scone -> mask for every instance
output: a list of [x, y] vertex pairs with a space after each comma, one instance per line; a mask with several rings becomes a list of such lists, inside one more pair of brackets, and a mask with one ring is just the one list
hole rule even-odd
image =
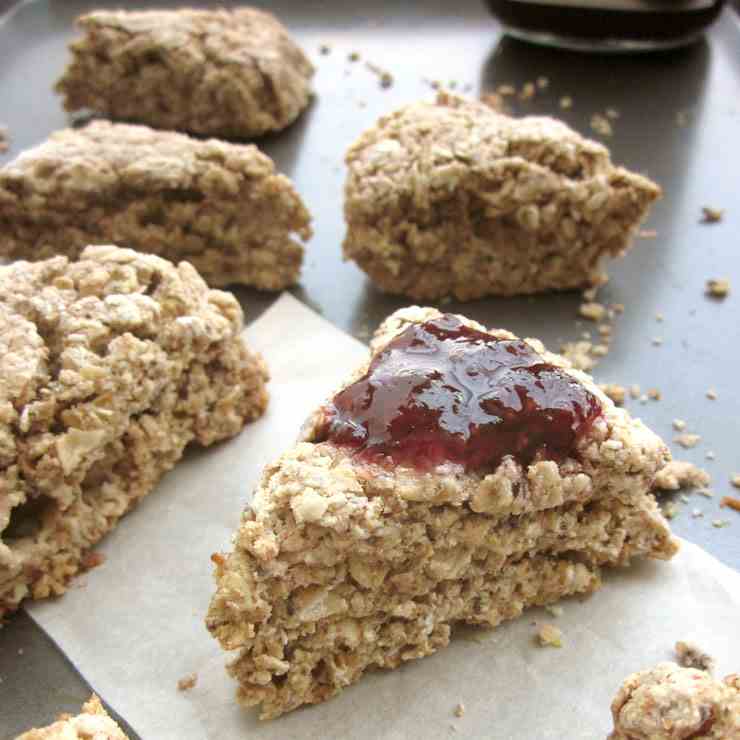
[[669, 457], [664, 443], [640, 422], [612, 404], [587, 375], [571, 369], [564, 358], [548, 353], [538, 340], [520, 340], [505, 330], [490, 331], [462, 317], [417, 307], [396, 311], [380, 328], [372, 344], [372, 360], [308, 420], [300, 443], [267, 467], [237, 530], [232, 553], [214, 555], [217, 588], [207, 616], [207, 627], [233, 657], [228, 670], [239, 683], [238, 700], [245, 705], [261, 704], [262, 718], [272, 718], [301, 705], [327, 700], [373, 667], [392, 668], [448, 645], [452, 626], [459, 622], [492, 627], [533, 605], [549, 604], [569, 594], [588, 593], [599, 588], [603, 566], [625, 565], [636, 556], [670, 559], [678, 548], [649, 490], [653, 477]]
[[277, 173], [272, 161], [252, 145], [238, 145], [212, 140], [203, 141], [172, 132], [159, 132], [146, 127], [97, 121], [84, 128], [62, 130], [0, 169], [0, 255], [12, 259], [40, 260], [59, 254], [75, 259], [89, 243], [117, 243], [174, 261], [189, 260], [212, 287], [240, 283], [268, 290], [282, 289], [298, 281], [304, 251], [296, 236], [307, 240], [311, 235], [310, 216], [288, 177]]
[[450, 296], [466, 301], [489, 295], [513, 295], [582, 288], [600, 284], [605, 280], [601, 265], [605, 257], [621, 255], [629, 248], [634, 232], [662, 191], [653, 181], [612, 164], [605, 146], [584, 138], [558, 120], [544, 117], [510, 118], [484, 104], [442, 92], [435, 101], [414, 103], [382, 118], [348, 150], [344, 208], [347, 228], [343, 255], [356, 262], [383, 291], [425, 301]]
[[261, 359], [249, 351], [240, 337], [242, 311], [232, 295], [210, 289], [186, 261], [176, 266], [160, 258], [110, 246], [88, 247], [76, 263], [61, 257], [37, 263], [20, 262], [0, 268], [0, 617], [28, 597], [39, 598], [62, 593], [70, 576], [79, 570], [87, 550], [116, 525], [118, 519], [155, 487], [161, 476], [177, 462], [190, 441], [206, 446], [237, 434], [247, 422], [260, 416], [266, 406], [266, 369]]
[[81, 713], [77, 716], [61, 715], [58, 720], [48, 727], [30, 730], [17, 737], [16, 740], [129, 740], [126, 736], [106, 712], [97, 696], [93, 695], [83, 706]]
[[683, 668], [667, 661], [654, 668], [633, 674], [625, 680], [612, 704], [614, 729], [607, 740], [722, 740], [740, 740], [740, 675], [729, 675], [722, 681], [714, 679], [709, 673], [693, 668]]
[[70, 45], [72, 60], [54, 89], [63, 96], [66, 111], [86, 109], [112, 118], [138, 122], [160, 128], [228, 138], [247, 138], [286, 128], [307, 107], [311, 94], [312, 64], [273, 14], [244, 6], [233, 10], [208, 10], [96, 11], [80, 17], [76, 23], [84, 35]]

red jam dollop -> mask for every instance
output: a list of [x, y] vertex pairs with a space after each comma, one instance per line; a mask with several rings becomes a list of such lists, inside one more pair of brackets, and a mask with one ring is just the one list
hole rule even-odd
[[561, 460], [573, 454], [577, 443], [603, 411], [597, 398], [564, 371], [546, 361], [523, 341], [500, 339], [465, 325], [454, 315], [446, 314], [423, 323], [411, 324], [373, 358], [365, 375], [336, 394], [324, 409], [317, 439], [353, 449], [356, 455], [368, 462], [401, 465], [426, 470], [446, 462], [461, 464], [468, 470], [492, 469], [509, 454], [524, 466], [536, 458]]

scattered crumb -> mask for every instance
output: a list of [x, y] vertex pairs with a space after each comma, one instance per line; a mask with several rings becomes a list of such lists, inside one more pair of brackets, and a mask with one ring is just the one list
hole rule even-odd
[[701, 436], [696, 434], [685, 433], [677, 436], [674, 439], [675, 442], [680, 445], [686, 449], [692, 448], [698, 444], [701, 440]]
[[352, 51], [348, 56], [349, 61], [354, 62], [356, 62], [360, 60], [360, 55], [357, 51]]
[[599, 334], [605, 337], [609, 337], [613, 331], [613, 327], [609, 324], [602, 324], [598, 326]]
[[592, 286], [582, 292], [582, 296], [585, 302], [593, 302], [596, 296], [598, 291], [597, 287]]
[[716, 400], [718, 396], [716, 390], [715, 390], [711, 388], [706, 391], [706, 397], [711, 400]]
[[635, 399], [639, 398], [641, 391], [640, 386], [636, 384], [634, 384], [630, 386], [630, 396], [634, 399]]
[[608, 108], [605, 110], [605, 114], [607, 118], [614, 120], [618, 119], [620, 116], [620, 114], [618, 110], [614, 108]]
[[657, 401], [662, 399], [662, 394], [660, 390], [658, 389], [649, 389], [647, 392], [648, 397], [653, 400]]
[[557, 627], [548, 623], [542, 625], [538, 633], [539, 644], [543, 647], [547, 646], [560, 648], [562, 645], [562, 631]]
[[687, 425], [685, 421], [681, 419], [674, 419], [672, 423], [674, 429], [678, 431], [683, 431], [686, 427]]
[[715, 458], [715, 453], [712, 451], [707, 451], [705, 457], [709, 460], [714, 460]]
[[659, 313], [658, 312], [655, 316], [655, 320], [658, 322], [662, 322], [664, 321], [664, 317], [663, 314]]
[[715, 279], [708, 279], [706, 282], [706, 292], [713, 297], [722, 298], [726, 297], [730, 291], [730, 281], [725, 278], [719, 278]]
[[647, 394], [642, 394], [639, 398], [640, 403], [643, 404], [647, 403], [648, 399], [648, 398]]
[[679, 511], [678, 506], [674, 503], [668, 503], [663, 506], [663, 513], [666, 518], [670, 520], [675, 518]]
[[481, 98], [481, 102], [496, 111], [501, 112], [505, 111], [505, 105], [502, 96], [497, 93], [486, 93]]
[[689, 462], [677, 460], [672, 460], [657, 473], [654, 480], [653, 487], [664, 491], [673, 491], [685, 488], [704, 488], [711, 483], [711, 477], [709, 473]]
[[380, 86], [383, 88], [388, 88], [392, 86], [394, 81], [393, 77], [389, 72], [370, 62], [366, 63], [367, 68], [379, 78]]
[[663, 339], [659, 337], [654, 337], [651, 341], [652, 345], [655, 346], [659, 346], [663, 344]]
[[561, 346], [561, 354], [570, 361], [574, 368], [585, 371], [591, 370], [596, 364], [595, 360], [589, 354], [593, 345], [589, 342], [585, 341], [571, 342], [566, 343]]
[[464, 704], [461, 702], [455, 706], [454, 711], [454, 715], [459, 718], [463, 717], [465, 713], [465, 708]]
[[573, 102], [572, 97], [568, 96], [561, 97], [559, 102], [560, 108], [565, 110], [572, 108]]
[[328, 55], [331, 51], [331, 47], [327, 44], [322, 44], [319, 48], [319, 53], [324, 56]]
[[720, 507], [727, 507], [739, 512], [740, 512], [740, 499], [735, 498], [730, 496], [724, 496], [720, 503]]
[[699, 648], [696, 644], [685, 641], [678, 641], [675, 645], [676, 658], [679, 665], [686, 668], [693, 668], [711, 673], [714, 666], [714, 659], [707, 653]]
[[512, 96], [516, 94], [516, 89], [513, 85], [503, 84], [498, 87], [497, 90], [498, 94], [502, 96]]
[[702, 208], [702, 216], [701, 223], [713, 223], [720, 222], [723, 218], [724, 210], [706, 206]]
[[564, 612], [563, 607], [556, 605], [548, 605], [544, 608], [549, 614], [555, 617], [559, 617], [563, 616]]
[[601, 321], [604, 317], [606, 313], [606, 307], [598, 302], [588, 302], [580, 305], [579, 310], [579, 315], [593, 321]]
[[103, 564], [106, 558], [104, 554], [95, 550], [91, 550], [83, 555], [80, 563], [82, 570], [90, 570]]
[[609, 138], [613, 132], [612, 126], [608, 118], [601, 114], [596, 113], [592, 117], [590, 123], [591, 128], [598, 134]]
[[712, 526], [715, 528], [722, 528], [726, 527], [730, 525], [730, 523], [728, 520], [720, 519], [716, 519], [712, 521]]
[[536, 81], [537, 87], [542, 90], [546, 89], [549, 85], [549, 79], [545, 76], [539, 76]]
[[612, 304], [611, 309], [618, 314], [620, 314], [624, 313], [625, 308], [624, 304], [620, 303], [614, 303], [616, 304]]
[[642, 230], [639, 230], [637, 234], [638, 238], [652, 239], [657, 237], [657, 231], [653, 229], [646, 229]]
[[694, 518], [698, 518], [703, 517], [703, 512], [699, 509], [693, 509], [691, 515]]
[[596, 357], [603, 357], [607, 355], [609, 350], [608, 346], [605, 344], [598, 344], [593, 346], [591, 350], [591, 354]]
[[714, 496], [714, 492], [711, 489], [707, 488], [699, 488], [701, 489], [697, 489], [697, 493], [707, 498], [711, 498]]
[[177, 685], [177, 690], [182, 692], [190, 690], [196, 686], [198, 678], [197, 673], [192, 673], [178, 680]]
[[519, 94], [519, 99], [523, 101], [528, 100], [534, 97], [536, 90], [535, 84], [531, 82], [528, 82], [523, 85], [521, 92]]
[[730, 480], [731, 484], [736, 488], [740, 488], [740, 473], [735, 473], [731, 476]]
[[625, 402], [626, 391], [625, 387], [618, 384], [610, 383], [600, 385], [601, 390], [617, 405], [621, 405]]
[[682, 494], [680, 497], [680, 501], [683, 503], [689, 503], [690, 499], [688, 495]]

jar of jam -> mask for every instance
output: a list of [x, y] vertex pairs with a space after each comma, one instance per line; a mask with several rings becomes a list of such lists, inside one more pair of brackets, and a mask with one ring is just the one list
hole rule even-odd
[[487, 0], [488, 6], [511, 36], [534, 43], [586, 51], [607, 52], [628, 52], [658, 50], [686, 45], [699, 39], [705, 30], [720, 14], [724, 0]]

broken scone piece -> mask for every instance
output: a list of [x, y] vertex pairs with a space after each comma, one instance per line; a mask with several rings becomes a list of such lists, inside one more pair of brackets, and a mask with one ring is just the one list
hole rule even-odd
[[237, 9], [196, 10], [192, 9], [136, 11], [96, 11], [80, 17], [76, 23], [84, 35], [70, 45], [72, 60], [54, 89], [63, 96], [66, 111], [89, 110], [112, 118], [148, 124], [154, 127], [228, 138], [247, 138], [286, 128], [309, 105], [313, 65], [272, 13], [244, 6]]
[[296, 237], [307, 239], [311, 237], [310, 216], [289, 178], [275, 171], [274, 163], [253, 145], [239, 145], [213, 140], [201, 141], [181, 134], [155, 131], [147, 127], [97, 121], [81, 129], [64, 129], [0, 169], [0, 256], [36, 261], [60, 254], [75, 259], [87, 244], [115, 243], [176, 261], [189, 260], [211, 287], [239, 283], [276, 291], [297, 282], [303, 258], [303, 247]]
[[0, 269], [0, 617], [27, 597], [40, 598], [63, 593], [69, 578], [80, 569], [85, 553], [172, 468], [190, 442], [207, 445], [236, 435], [245, 423], [261, 415], [267, 403], [266, 370], [262, 360], [248, 350], [240, 336], [243, 312], [232, 295], [211, 289], [186, 261], [176, 266], [160, 258], [110, 246], [88, 247], [76, 263], [60, 257], [38, 263], [18, 262]]
[[738, 740], [740, 736], [740, 675], [730, 675], [722, 681], [712, 678], [707, 672], [693, 668], [683, 668], [667, 661], [654, 668], [633, 674], [625, 680], [612, 704], [614, 728], [608, 740], [718, 740]]
[[373, 667], [392, 668], [446, 646], [456, 622], [494, 626], [533, 605], [550, 604], [569, 594], [594, 592], [600, 585], [602, 566], [625, 565], [634, 557], [671, 558], [678, 548], [649, 491], [653, 477], [669, 458], [667, 448], [657, 436], [614, 404], [583, 374], [533, 340], [521, 340], [503, 330], [488, 331], [466, 318], [414, 306], [389, 316], [374, 338], [371, 361], [308, 420], [300, 443], [266, 468], [228, 555], [215, 555], [217, 589], [207, 617], [207, 627], [227, 651], [236, 651], [228, 670], [239, 683], [238, 700], [245, 705], [262, 705], [261, 717], [272, 718], [301, 705], [327, 700]]
[[605, 257], [622, 255], [630, 246], [633, 235], [661, 191], [657, 185], [646, 178], [612, 164], [605, 146], [584, 138], [560, 121], [544, 117], [510, 118], [484, 104], [447, 93], [439, 93], [435, 101], [414, 103], [380, 119], [347, 152], [348, 177], [345, 188], [345, 257], [354, 260], [383, 291], [425, 300], [451, 296], [464, 301], [488, 295], [512, 295], [581, 288], [602, 284], [606, 279], [601, 267]]
[[44, 728], [30, 730], [17, 737], [16, 740], [129, 740], [116, 723], [106, 712], [99, 699], [96, 695], [92, 695], [90, 699], [83, 705], [81, 714], [74, 716], [62, 714], [56, 722]]

